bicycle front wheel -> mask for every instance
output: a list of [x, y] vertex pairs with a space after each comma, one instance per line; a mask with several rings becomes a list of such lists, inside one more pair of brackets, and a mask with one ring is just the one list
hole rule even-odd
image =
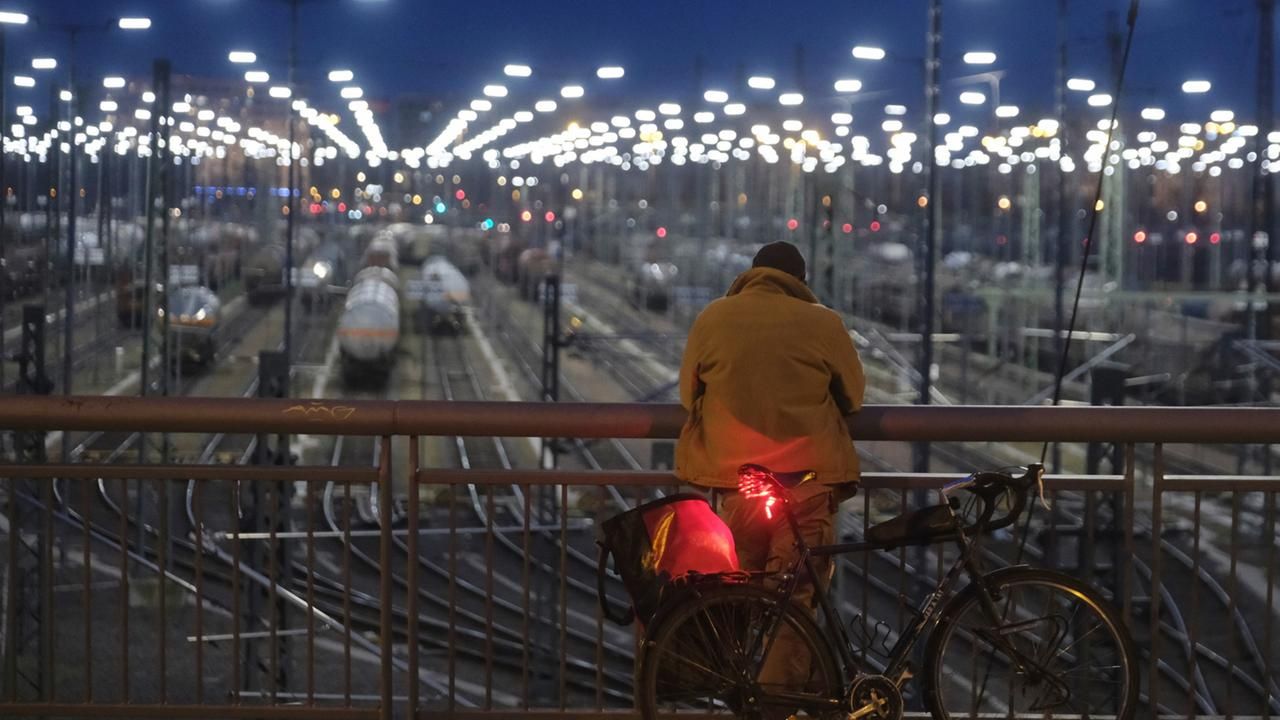
[[[731, 585], [697, 592], [662, 619], [642, 648], [636, 686], [636, 701], [644, 720], [649, 720], [679, 712], [723, 713], [766, 720], [785, 718], [798, 710], [814, 717], [839, 708], [842, 683], [833, 654], [810, 615], [792, 604], [780, 609], [776, 595], [753, 586]], [[778, 633], [766, 656], [764, 634], [767, 615], [784, 610]]]
[[[1136, 647], [1118, 615], [1088, 584], [1059, 572], [1025, 568], [1010, 568], [989, 574], [950, 599], [926, 648], [925, 700], [933, 716], [939, 720], [984, 717], [1015, 718], [1074, 717], [1131, 719], [1136, 714], [1139, 686]], [[978, 590], [979, 582], [985, 583], [994, 597], [993, 607], [986, 607]]]

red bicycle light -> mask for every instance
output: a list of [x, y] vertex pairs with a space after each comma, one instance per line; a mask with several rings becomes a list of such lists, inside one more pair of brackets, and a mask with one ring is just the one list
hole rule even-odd
[[754, 467], [745, 466], [739, 470], [738, 488], [743, 497], [751, 499], [756, 498], [763, 498], [766, 517], [772, 520], [774, 507], [779, 500], [774, 493], [774, 480], [767, 474]]

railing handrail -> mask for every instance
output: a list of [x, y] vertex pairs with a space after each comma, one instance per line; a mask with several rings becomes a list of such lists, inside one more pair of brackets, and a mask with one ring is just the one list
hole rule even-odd
[[[152, 398], [88, 396], [26, 396], [0, 396], [0, 430], [114, 430], [156, 432], [301, 433], [317, 435], [380, 435], [623, 438], [676, 438], [687, 417], [681, 405], [649, 403], [574, 403], [399, 401], [214, 398], [210, 397]], [[856, 440], [937, 441], [1196, 443], [1280, 443], [1280, 408], [1155, 407], [941, 406], [869, 405], [851, 417], [850, 434]]]

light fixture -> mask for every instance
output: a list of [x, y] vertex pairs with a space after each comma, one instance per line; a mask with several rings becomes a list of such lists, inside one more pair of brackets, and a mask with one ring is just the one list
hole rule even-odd
[[509, 64], [505, 66], [503, 71], [506, 76], [513, 77], [529, 77], [532, 73], [531, 66], [519, 64]]
[[357, 86], [349, 86], [341, 89], [340, 96], [344, 99], [349, 100], [358, 99], [363, 97], [363, 89]]
[[114, 76], [109, 76], [103, 78], [103, 87], [111, 89], [116, 89], [123, 88], [126, 83], [124, 77]]
[[145, 17], [123, 17], [118, 20], [118, 28], [126, 30], [145, 30], [150, 28], [152, 23], [150, 19]]
[[786, 106], [796, 106], [802, 104], [804, 99], [802, 94], [797, 92], [787, 92], [780, 95], [778, 99], [780, 104]]
[[35, 79], [29, 76], [17, 75], [13, 78], [14, 85], [18, 87], [24, 87], [29, 88], [35, 86]]
[[976, 65], [989, 65], [994, 63], [997, 57], [994, 52], [984, 51], [965, 52], [962, 59], [965, 64]]
[[1066, 86], [1068, 90], [1080, 92], [1091, 92], [1095, 89], [1096, 84], [1093, 80], [1082, 78], [1071, 78], [1067, 80]]
[[257, 61], [256, 55], [253, 51], [234, 50], [229, 52], [228, 56], [228, 60], [233, 63], [242, 64], [251, 64]]
[[354, 72], [348, 69], [337, 69], [329, 71], [328, 75], [328, 79], [330, 82], [341, 83], [351, 82], [354, 78]]
[[618, 79], [623, 77], [625, 73], [624, 68], [619, 66], [604, 66], [597, 69], [597, 77], [601, 79]]
[[581, 86], [575, 85], [562, 86], [560, 93], [563, 98], [570, 99], [581, 98], [584, 94], [584, 90]]
[[835, 81], [834, 88], [836, 92], [845, 93], [855, 93], [860, 91], [862, 87], [862, 81], [854, 79], [840, 79]]
[[762, 90], [769, 90], [774, 88], [776, 83], [773, 78], [765, 76], [753, 76], [748, 79], [748, 85], [750, 88]]
[[1211, 88], [1211, 83], [1207, 80], [1188, 80], [1182, 84], [1182, 92], [1190, 94], [1200, 94], [1208, 92]]
[[57, 68], [57, 62], [55, 58], [34, 58], [32, 61], [32, 68], [36, 70], [51, 70]]
[[268, 92], [270, 97], [280, 99], [290, 98], [292, 93], [290, 88], [286, 86], [272, 86]]
[[270, 78], [269, 74], [265, 71], [246, 71], [244, 75], [245, 81], [251, 83], [265, 83], [269, 82]]
[[886, 57], [886, 53], [884, 49], [878, 47], [866, 46], [855, 46], [852, 50], [852, 57], [864, 60], [881, 60]]
[[25, 13], [5, 11], [0, 11], [0, 23], [9, 24], [25, 25], [29, 22], [29, 18]]

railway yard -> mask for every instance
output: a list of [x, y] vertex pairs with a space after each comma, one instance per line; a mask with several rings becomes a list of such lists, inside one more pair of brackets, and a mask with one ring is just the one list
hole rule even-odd
[[[416, 466], [472, 470], [559, 467], [592, 470], [670, 469], [670, 441], [431, 437], [385, 445], [379, 437], [299, 435], [289, 439], [286, 458], [279, 437], [102, 432], [53, 434], [44, 439], [47, 455], [79, 462], [277, 463], [363, 469], [391, 465], [395, 553], [389, 569], [377, 543], [383, 513], [375, 485], [333, 482], [278, 483], [71, 480], [11, 485], [49, 513], [57, 568], [48, 590], [57, 694], [141, 701], [167, 697], [196, 703], [271, 700], [366, 704], [376, 697], [381, 642], [393, 642], [397, 693], [419, 692], [426, 707], [630, 707], [636, 631], [606, 622], [597, 604], [595, 522], [670, 488], [470, 484], [409, 487], [401, 470]], [[302, 400], [539, 400], [544, 398], [544, 274], [559, 270], [562, 296], [558, 390], [560, 401], [674, 401], [683, 337], [699, 303], [654, 280], [670, 270], [574, 255], [557, 267], [552, 255], [499, 232], [403, 225], [304, 225], [291, 341], [292, 371], [272, 379], [269, 354], [285, 346], [280, 247], [256, 241], [254, 230], [221, 224], [181, 233], [188, 241], [218, 244], [186, 289], [168, 294], [169, 318], [142, 322], [136, 278], [119, 274], [82, 283], [75, 299], [71, 360], [77, 394], [134, 395], [143, 381], [174, 396], [251, 397], [275, 393]], [[1086, 576], [1126, 609], [1158, 683], [1162, 709], [1280, 714], [1275, 635], [1275, 493], [1175, 493], [1166, 498], [1156, 524], [1150, 492], [1127, 507], [1120, 493], [1061, 491], [1034, 523], [987, 543], [993, 564], [1026, 559]], [[850, 557], [838, 565], [836, 582], [866, 662], [873, 666], [952, 551], [933, 547]], [[1018, 404], [1051, 384], [1052, 372], [1035, 363], [1009, 369], [1010, 358], [971, 341], [946, 344], [941, 352], [936, 403]], [[892, 318], [849, 315], [847, 320], [867, 368], [869, 404], [912, 402], [914, 350]], [[1038, 446], [988, 443], [935, 443], [931, 471], [954, 474], [1035, 460]], [[923, 492], [875, 488], [845, 503], [840, 533], [850, 539], [922, 500]], [[1218, 448], [1170, 446], [1161, 457], [1169, 472], [1231, 474], [1261, 459]], [[59, 392], [64, 316], [59, 288], [45, 288], [46, 372]], [[911, 469], [911, 448], [903, 442], [858, 444], [866, 472], [892, 474]], [[154, 645], [168, 671], [149, 675], [93, 659], [123, 644]], [[41, 297], [41, 289], [27, 285], [4, 307], [6, 353], [22, 346], [20, 305]], [[1080, 444], [1060, 448], [1063, 473], [1085, 473], [1089, 450]], [[1125, 543], [1135, 536], [1148, 537], [1159, 525], [1162, 566]], [[1064, 398], [1088, 402], [1087, 374], [1065, 383]], [[388, 605], [401, 631], [394, 639], [375, 635]], [[142, 349], [147, 332], [166, 341], [167, 353]], [[410, 648], [419, 658], [416, 684], [405, 676]], [[1135, 457], [1140, 486], [1153, 457]], [[382, 597], [379, 580], [391, 572], [393, 596]], [[606, 592], [619, 601], [624, 591], [613, 577]], [[20, 382], [11, 363], [5, 389]]]

